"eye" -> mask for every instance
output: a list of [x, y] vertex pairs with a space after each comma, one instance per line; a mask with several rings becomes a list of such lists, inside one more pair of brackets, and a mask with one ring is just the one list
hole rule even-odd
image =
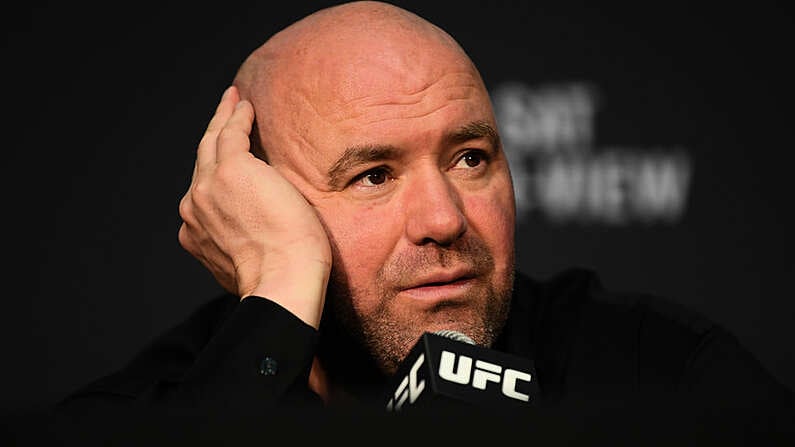
[[468, 151], [460, 157], [455, 166], [457, 168], [475, 168], [487, 161], [487, 155], [481, 151], [477, 150]]
[[354, 178], [352, 183], [357, 184], [360, 186], [369, 187], [376, 187], [385, 183], [392, 178], [391, 177], [389, 172], [386, 168], [380, 167], [366, 171]]

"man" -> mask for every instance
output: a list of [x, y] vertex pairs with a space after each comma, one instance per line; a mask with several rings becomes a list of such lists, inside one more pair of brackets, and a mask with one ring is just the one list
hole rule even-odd
[[544, 284], [514, 272], [514, 199], [509, 170], [485, 86], [471, 60], [447, 33], [410, 12], [380, 2], [355, 2], [320, 10], [274, 35], [247, 58], [221, 100], [198, 147], [192, 183], [180, 205], [180, 244], [211, 271], [230, 294], [213, 301], [155, 342], [119, 373], [103, 378], [72, 395], [59, 408], [62, 414], [98, 417], [135, 408], [172, 415], [183, 413], [267, 420], [263, 415], [295, 409], [362, 409], [382, 412], [384, 385], [422, 334], [447, 328], [467, 335], [480, 345], [534, 360], [540, 389], [539, 404], [544, 409], [595, 409], [591, 416], [622, 408], [692, 409], [693, 404], [742, 416], [755, 414], [754, 434], [778, 426], [780, 412], [791, 411], [792, 397], [730, 335], [701, 318], [651, 298], [608, 294], [590, 272], [569, 271]]

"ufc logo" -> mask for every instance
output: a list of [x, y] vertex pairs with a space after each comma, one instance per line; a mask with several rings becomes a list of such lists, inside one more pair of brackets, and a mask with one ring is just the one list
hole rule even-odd
[[476, 359], [474, 371], [472, 367], [473, 359], [463, 355], [459, 355], [457, 369], [455, 365], [456, 354], [448, 351], [442, 351], [439, 367], [439, 376], [448, 381], [464, 385], [469, 384], [471, 379], [471, 386], [477, 389], [485, 390], [488, 382], [501, 383], [502, 394], [510, 398], [528, 402], [530, 396], [516, 390], [517, 381], [521, 380], [527, 382], [531, 382], [531, 374], [508, 368], [503, 371], [502, 366]]
[[413, 404], [425, 388], [425, 380], [419, 381], [417, 373], [425, 358], [424, 353], [420, 355], [412, 366], [409, 372], [403, 379], [395, 391], [394, 395], [387, 404], [387, 411], [399, 411], [402, 407], [404, 403], [408, 400], [410, 404]]

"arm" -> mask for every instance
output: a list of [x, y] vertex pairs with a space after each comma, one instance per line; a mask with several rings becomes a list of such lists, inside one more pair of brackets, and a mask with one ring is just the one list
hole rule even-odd
[[[314, 329], [319, 328], [332, 261], [330, 242], [317, 214], [299, 191], [275, 169], [251, 153], [251, 137], [255, 111], [249, 101], [241, 100], [237, 88], [232, 85], [224, 94], [199, 145], [192, 183], [180, 204], [180, 214], [184, 222], [180, 229], [179, 240], [183, 247], [205, 265], [227, 291], [244, 299], [251, 297], [271, 300]], [[309, 384], [315, 392], [323, 396], [325, 378], [316, 360], [311, 369]]]
[[255, 112], [249, 101], [241, 100], [235, 87], [230, 87], [225, 93], [199, 145], [192, 183], [180, 204], [180, 215], [184, 222], [179, 231], [179, 240], [183, 247], [207, 267], [226, 290], [243, 298], [250, 296], [265, 297], [277, 303], [314, 328], [319, 327], [331, 265], [331, 250], [326, 233], [316, 213], [297, 189], [273, 168], [250, 152], [250, 135]]
[[318, 398], [309, 392], [306, 385], [318, 337], [315, 330], [272, 301], [253, 296], [239, 302], [237, 296], [227, 295], [205, 304], [181, 323], [158, 337], [116, 373], [106, 376], [73, 393], [59, 405], [59, 412], [86, 413], [102, 416], [103, 411], [136, 407], [147, 411], [161, 407], [175, 413], [185, 410], [211, 412], [217, 408], [232, 414], [263, 413], [282, 406], [319, 404]]
[[[252, 418], [294, 405], [320, 406], [320, 399], [309, 387], [322, 383], [313, 362], [331, 263], [330, 245], [319, 218], [300, 193], [273, 168], [249, 152], [254, 111], [250, 103], [241, 100], [235, 87], [230, 87], [225, 93], [199, 144], [191, 185], [180, 203], [180, 215], [184, 221], [179, 232], [180, 244], [206, 267], [230, 294], [223, 307], [209, 306], [153, 343], [122, 371], [104, 378], [73, 394], [58, 409], [56, 422], [67, 421], [66, 428], [83, 419], [94, 427], [113, 421], [122, 421], [133, 412], [134, 417], [152, 414], [170, 416], [182, 413], [201, 417]], [[208, 323], [222, 312], [226, 317]]]

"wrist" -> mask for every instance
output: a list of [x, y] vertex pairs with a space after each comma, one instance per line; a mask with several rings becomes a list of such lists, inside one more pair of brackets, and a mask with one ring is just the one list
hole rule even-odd
[[265, 270], [256, 286], [247, 292], [241, 295], [241, 299], [251, 296], [263, 297], [275, 302], [285, 308], [307, 324], [318, 330], [331, 268], [330, 263], [314, 260], [303, 259], [299, 262], [288, 262]]

